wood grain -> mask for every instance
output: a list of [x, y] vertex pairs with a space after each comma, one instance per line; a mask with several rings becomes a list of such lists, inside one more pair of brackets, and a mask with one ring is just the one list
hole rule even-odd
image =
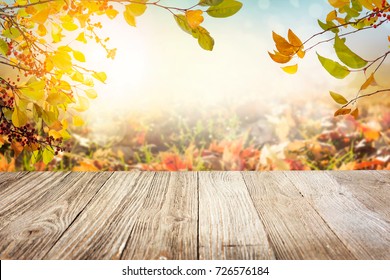
[[384, 220], [382, 216], [375, 212], [369, 209], [354, 196], [345, 186], [341, 185], [333, 178], [326, 173], [322, 172], [304, 172], [300, 173], [286, 172], [286, 176], [290, 179], [299, 190], [303, 196], [305, 196], [333, 231], [353, 254], [357, 259], [390, 259], [390, 223]]
[[177, 172], [143, 172], [135, 171], [110, 173], [44, 172], [0, 173], [0, 259], [209, 259], [390, 259], [390, 171], [320, 172]]
[[238, 172], [205, 172], [199, 174], [199, 259], [275, 259], [274, 253], [270, 244], [266, 233], [250, 197], [246, 186], [240, 173]]
[[309, 203], [299, 192], [287, 177], [281, 172], [243, 172], [244, 179], [247, 185], [255, 206], [265, 227], [277, 259], [354, 259], [354, 257], [313, 208]]
[[387, 178], [379, 173], [370, 171], [328, 171], [326, 173], [337, 181], [337, 183], [344, 187], [369, 210], [378, 214], [381, 215], [382, 219], [390, 223], [390, 209], [389, 205], [390, 201], [390, 178]]
[[69, 175], [69, 171], [64, 173], [60, 172], [50, 173], [40, 172], [31, 172], [17, 180], [10, 181], [10, 182], [7, 186], [2, 188], [0, 198], [0, 229], [4, 228], [9, 223], [17, 217], [30, 210], [50, 189], [58, 187], [63, 179]]
[[167, 172], [159, 172], [153, 179], [147, 191], [147, 197], [137, 213], [132, 225], [128, 242], [122, 255], [122, 259], [197, 259], [197, 252], [198, 194], [197, 185], [197, 174], [184, 172], [177, 173]]
[[148, 194], [149, 187], [155, 174], [154, 172], [140, 173], [142, 172], [116, 172], [110, 177], [88, 205], [48, 253], [44, 259], [120, 259], [120, 258], [125, 247], [138, 211], [143, 205]]
[[[0, 258], [5, 259], [41, 259], [57, 241], [72, 222], [111, 175], [109, 172], [96, 173], [74, 172], [65, 177], [63, 181], [59, 184], [54, 185], [43, 195], [36, 200], [35, 204], [29, 206], [29, 209], [12, 221], [0, 231], [1, 246], [0, 247]], [[42, 176], [50, 177], [53, 173], [46, 173]]]

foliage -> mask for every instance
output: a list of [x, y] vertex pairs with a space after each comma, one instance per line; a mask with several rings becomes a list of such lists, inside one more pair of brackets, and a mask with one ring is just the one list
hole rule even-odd
[[10, 156], [7, 150], [2, 151], [4, 159], [0, 158], [0, 170], [62, 170], [85, 171], [116, 170], [157, 170], [161, 171], [206, 170], [343, 170], [366, 169], [390, 169], [390, 115], [388, 111], [389, 105], [377, 104], [362, 106], [359, 121], [350, 116], [339, 118], [329, 117], [329, 109], [320, 103], [314, 105], [298, 100], [288, 106], [272, 103], [265, 105], [260, 102], [250, 102], [256, 109], [270, 105], [274, 110], [266, 112], [250, 111], [247, 106], [245, 111], [240, 110], [242, 103], [232, 107], [215, 107], [199, 106], [195, 108], [182, 106], [182, 111], [172, 108], [146, 115], [134, 112], [113, 124], [126, 131], [119, 140], [116, 134], [105, 144], [97, 144], [95, 135], [85, 126], [77, 129], [73, 134], [71, 151], [57, 155], [52, 162], [47, 165], [40, 163], [30, 164], [30, 153], [23, 152], [16, 162]]
[[[272, 60], [278, 63], [284, 64], [288, 63], [295, 58], [304, 58], [305, 54], [319, 45], [324, 43], [333, 42], [333, 47], [340, 62], [324, 57], [317, 53], [318, 58], [321, 64], [329, 74], [338, 79], [343, 79], [352, 73], [361, 72], [365, 73], [366, 79], [361, 85], [359, 90], [354, 98], [346, 99], [343, 95], [331, 91], [330, 94], [335, 102], [342, 105], [334, 114], [336, 116], [349, 114], [357, 118], [359, 114], [358, 100], [362, 98], [372, 96], [381, 93], [390, 93], [390, 88], [382, 88], [375, 91], [367, 92], [367, 89], [371, 89], [378, 85], [375, 78], [377, 72], [383, 64], [389, 55], [389, 50], [372, 60], [364, 59], [354, 52], [346, 43], [347, 37], [355, 33], [370, 29], [376, 29], [390, 21], [390, 4], [385, 0], [329, 0], [332, 9], [328, 14], [324, 22], [318, 19], [318, 24], [324, 30], [315, 34], [303, 42], [298, 37], [292, 30], [288, 30], [288, 34], [287, 39], [273, 32], [273, 37], [276, 47], [275, 53], [269, 53]], [[292, 74], [296, 73], [298, 69], [298, 63], [281, 68], [286, 72]], [[323, 35], [333, 34], [330, 39], [321, 39]], [[386, 38], [390, 43], [390, 35]]]
[[0, 64], [7, 68], [10, 77], [0, 76], [0, 140], [8, 147], [12, 149], [16, 158], [22, 151], [32, 152], [32, 163], [43, 161], [46, 165], [61, 151], [66, 150], [63, 141], [71, 138], [68, 129], [69, 125], [81, 126], [84, 122], [78, 114], [88, 109], [90, 99], [96, 98], [97, 94], [94, 89], [94, 81], [105, 83], [107, 76], [103, 71], [88, 69], [82, 66], [86, 59], [85, 55], [73, 46], [74, 40], [89, 45], [93, 40], [106, 51], [107, 58], [114, 59], [117, 50], [108, 46], [109, 37], [103, 37], [98, 30], [103, 27], [98, 18], [104, 17], [115, 19], [120, 13], [128, 24], [135, 27], [138, 19], [150, 6], [166, 10], [171, 13], [181, 29], [192, 35], [203, 49], [212, 51], [214, 44], [214, 40], [206, 29], [200, 25], [204, 19], [204, 15], [217, 18], [231, 17], [241, 9], [242, 4], [235, 0], [203, 0], [189, 8], [172, 7], [163, 5], [163, 1], [133, 0], [110, 1], [106, 0], [15, 0], [15, 2], [0, 2]]

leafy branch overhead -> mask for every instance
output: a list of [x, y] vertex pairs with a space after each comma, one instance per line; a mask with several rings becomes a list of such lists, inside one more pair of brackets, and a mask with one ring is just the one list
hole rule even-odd
[[116, 49], [109, 46], [110, 38], [101, 35], [102, 24], [98, 19], [104, 17], [113, 20], [121, 14], [128, 25], [135, 27], [138, 18], [146, 12], [148, 7], [154, 7], [165, 10], [173, 15], [180, 28], [197, 39], [200, 46], [206, 50], [213, 50], [214, 40], [202, 25], [205, 15], [216, 18], [225, 18], [233, 15], [241, 9], [242, 4], [234, 0], [203, 0], [189, 8], [173, 7], [164, 5], [162, 0], [151, 1], [143, 0], [29, 0], [0, 1], [0, 63], [6, 70], [7, 76], [0, 76], [0, 144], [13, 149], [15, 158], [24, 151], [33, 152], [32, 161], [42, 161], [47, 164], [60, 152], [67, 149], [63, 142], [71, 137], [68, 131], [69, 126], [82, 126], [84, 122], [78, 113], [89, 109], [89, 100], [98, 97], [94, 87], [95, 82], [106, 83], [107, 74], [98, 70], [88, 69], [82, 65], [87, 59], [83, 52], [75, 48], [72, 42], [77, 41], [87, 45], [94, 42], [105, 50], [107, 58], [115, 59]]
[[[332, 60], [317, 53], [318, 60], [322, 66], [329, 74], [338, 79], [343, 79], [354, 72], [363, 72], [366, 77], [355, 97], [348, 100], [343, 95], [331, 91], [330, 94], [334, 101], [343, 106], [335, 112], [335, 116], [350, 114], [357, 118], [359, 113], [358, 104], [359, 99], [381, 93], [389, 93], [390, 89], [382, 89], [367, 93], [365, 91], [378, 85], [375, 78], [377, 72], [383, 64], [390, 53], [390, 51], [386, 51], [373, 60], [369, 60], [361, 57], [346, 44], [347, 37], [358, 32], [369, 29], [376, 29], [385, 24], [390, 22], [390, 6], [388, 2], [384, 0], [329, 0], [332, 9], [326, 17], [325, 22], [318, 20], [318, 24], [324, 30], [313, 35], [303, 42], [297, 37], [293, 31], [289, 30], [287, 39], [273, 32], [273, 39], [275, 43], [276, 49], [273, 53], [268, 52], [272, 60], [277, 63], [284, 64], [288, 63], [297, 58], [303, 58], [306, 53], [321, 44], [332, 42], [335, 53], [339, 61]], [[293, 65], [282, 67], [284, 71], [290, 74], [296, 73], [298, 69], [298, 63], [293, 64]], [[324, 34], [333, 34], [330, 39], [321, 39]], [[390, 41], [390, 36], [386, 36], [386, 40]]]

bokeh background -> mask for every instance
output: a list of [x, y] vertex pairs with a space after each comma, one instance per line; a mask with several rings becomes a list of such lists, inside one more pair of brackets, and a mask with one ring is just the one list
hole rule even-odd
[[[331, 44], [322, 44], [299, 62], [299, 72], [294, 75], [285, 74], [266, 52], [274, 49], [272, 30], [284, 36], [290, 27], [302, 40], [321, 31], [316, 19], [323, 20], [331, 9], [328, 1], [285, 0], [281, 1], [257, 0], [243, 0], [243, 8], [237, 15], [227, 19], [206, 18], [204, 24], [216, 41], [213, 52], [203, 51], [194, 39], [179, 28], [169, 12], [151, 6], [144, 15], [138, 19], [137, 28], [132, 28], [120, 17], [114, 20], [103, 20], [101, 33], [110, 36], [109, 46], [118, 48], [115, 60], [105, 59], [105, 51], [94, 44], [74, 46], [86, 53], [87, 67], [108, 73], [106, 84], [95, 85], [100, 96], [91, 102], [89, 110], [85, 114], [86, 126], [72, 129], [71, 152], [61, 154], [47, 166], [41, 163], [29, 165], [27, 159], [12, 163], [16, 169], [40, 170], [212, 170], [390, 169], [389, 133], [390, 123], [390, 100], [388, 92], [360, 102], [361, 115], [357, 121], [352, 117], [332, 117], [337, 106], [329, 96], [329, 90], [342, 93], [348, 97], [353, 97], [365, 78], [363, 74], [350, 75], [346, 80], [333, 79], [321, 66], [314, 51], [326, 57], [336, 58]], [[390, 32], [390, 24], [386, 24], [375, 30], [363, 31], [348, 37], [348, 45], [365, 59], [374, 59], [389, 49], [387, 36]], [[384, 64], [376, 80], [382, 86], [389, 85], [389, 64]], [[198, 1], [162, 0], [167, 4], [180, 7], [190, 7]]]

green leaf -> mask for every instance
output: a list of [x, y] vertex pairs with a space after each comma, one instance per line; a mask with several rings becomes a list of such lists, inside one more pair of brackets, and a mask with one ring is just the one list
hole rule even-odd
[[347, 47], [345, 43], [342, 39], [341, 40], [337, 34], [335, 37], [335, 42], [334, 47], [337, 55], [340, 60], [346, 65], [351, 68], [356, 69], [362, 68], [366, 66], [368, 62], [356, 54]]
[[54, 157], [54, 151], [52, 147], [48, 146], [47, 145], [43, 151], [42, 155], [43, 161], [46, 165], [52, 161]]
[[338, 103], [338, 104], [342, 104], [343, 105], [348, 103], [347, 99], [345, 98], [341, 95], [337, 93], [330, 91], [330, 94], [334, 101]]
[[214, 6], [218, 5], [224, 1], [225, 0], [201, 0], [199, 3], [200, 6]]
[[213, 50], [214, 44], [214, 40], [210, 35], [208, 31], [204, 28], [200, 26], [197, 27], [198, 37], [198, 42], [201, 47], [206, 50], [211, 51]]
[[6, 29], [3, 31], [3, 36], [10, 39], [14, 39], [20, 36], [21, 34], [19, 30], [13, 27]]
[[42, 152], [39, 150], [37, 150], [33, 152], [32, 153], [30, 160], [30, 163], [33, 164], [34, 164], [40, 161], [41, 159], [42, 161]]
[[176, 22], [183, 31], [187, 33], [192, 35], [193, 34], [193, 30], [192, 29], [189, 25], [185, 16], [183, 15], [174, 15], [174, 18]]
[[318, 20], [318, 23], [321, 28], [325, 31], [332, 31], [332, 32], [337, 34], [339, 32], [339, 28], [336, 28], [336, 25], [332, 22], [331, 21], [326, 23], [321, 22], [323, 21]]
[[55, 114], [57, 113], [51, 111], [43, 110], [42, 113], [42, 118], [45, 123], [49, 126], [51, 125], [57, 120], [58, 114]]
[[350, 74], [350, 72], [348, 68], [330, 59], [323, 57], [317, 53], [318, 58], [324, 68], [334, 77], [339, 79], [343, 79], [344, 78]]
[[219, 4], [215, 6], [212, 6], [206, 11], [211, 17], [222, 18], [228, 17], [233, 15], [237, 13], [242, 7], [242, 3], [235, 0], [225, 0]]
[[107, 76], [105, 72], [96, 72], [92, 74], [93, 77], [98, 80], [102, 82], [102, 83], [106, 83], [105, 82], [107, 78]]
[[26, 114], [22, 111], [16, 106], [15, 105], [12, 115], [12, 122], [15, 127], [20, 127], [24, 126], [27, 122], [28, 119]]
[[4, 40], [0, 39], [0, 54], [4, 55], [4, 56], [8, 53], [9, 49], [8, 45]]

